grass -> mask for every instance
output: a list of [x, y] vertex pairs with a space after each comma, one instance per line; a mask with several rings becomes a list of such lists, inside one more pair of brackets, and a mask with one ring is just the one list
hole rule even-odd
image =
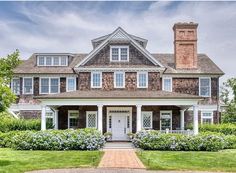
[[0, 148], [0, 173], [22, 173], [26, 171], [45, 169], [62, 168], [86, 167], [90, 167], [97, 166], [101, 158], [103, 153], [99, 151], [19, 151], [7, 148]]
[[145, 151], [137, 152], [137, 154], [141, 160], [146, 166], [148, 169], [157, 170], [185, 170], [208, 171], [219, 171], [232, 172], [236, 172], [236, 150], [222, 150], [224, 151], [216, 152], [193, 152], [171, 151]]

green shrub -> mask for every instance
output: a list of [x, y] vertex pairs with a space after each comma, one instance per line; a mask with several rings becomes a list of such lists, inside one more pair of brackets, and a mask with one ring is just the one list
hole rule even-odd
[[201, 125], [199, 128], [199, 131], [202, 132], [213, 132], [222, 133], [226, 135], [236, 135], [236, 124], [203, 124], [205, 125]]
[[20, 134], [13, 137], [13, 143], [11, 147], [16, 149], [19, 150], [95, 150], [100, 148], [104, 145], [105, 141], [104, 137], [98, 130], [94, 129], [85, 129], [73, 130], [67, 129], [69, 130], [50, 130], [34, 132], [20, 133]]
[[5, 132], [7, 133], [0, 132], [0, 147], [2, 148], [7, 147], [11, 147], [12, 145], [12, 141], [14, 136], [19, 134], [21, 133], [25, 133], [28, 131], [11, 131], [9, 132]]

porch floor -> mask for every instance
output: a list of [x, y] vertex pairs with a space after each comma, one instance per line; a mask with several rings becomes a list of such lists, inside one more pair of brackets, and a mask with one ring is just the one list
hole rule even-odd
[[134, 149], [135, 148], [131, 142], [106, 142], [105, 147], [104, 145], [103, 150], [112, 149], [119, 149], [117, 150], [122, 149]]

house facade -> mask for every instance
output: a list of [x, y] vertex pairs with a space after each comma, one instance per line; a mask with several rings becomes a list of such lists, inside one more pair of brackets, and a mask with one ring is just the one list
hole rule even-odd
[[87, 54], [55, 53], [36, 53], [17, 67], [14, 71], [14, 77], [11, 83], [12, 90], [18, 96], [17, 103], [12, 105], [9, 110], [13, 113], [25, 118], [40, 117], [42, 124], [42, 130], [46, 130], [46, 121], [51, 121], [55, 129], [80, 128], [96, 128], [102, 132], [112, 132], [112, 140], [127, 140], [127, 133], [145, 129], [168, 130], [171, 132], [182, 132], [192, 126], [194, 135], [198, 133], [198, 124], [203, 123], [217, 123], [220, 121], [219, 98], [219, 78], [224, 74], [210, 58], [204, 54], [198, 54], [197, 49], [197, 30], [198, 24], [194, 23], [177, 23], [173, 26], [174, 36], [174, 54], [168, 54], [150, 53], [146, 48], [148, 40], [129, 34], [120, 27], [110, 34], [92, 40], [93, 50]]

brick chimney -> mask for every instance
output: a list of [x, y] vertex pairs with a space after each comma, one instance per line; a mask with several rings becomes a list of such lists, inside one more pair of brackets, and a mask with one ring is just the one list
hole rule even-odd
[[196, 23], [191, 22], [189, 23], [178, 23], [174, 24], [173, 28], [174, 32], [174, 47], [175, 61], [175, 65], [176, 69], [193, 69], [197, 68], [197, 30], [198, 24]]

